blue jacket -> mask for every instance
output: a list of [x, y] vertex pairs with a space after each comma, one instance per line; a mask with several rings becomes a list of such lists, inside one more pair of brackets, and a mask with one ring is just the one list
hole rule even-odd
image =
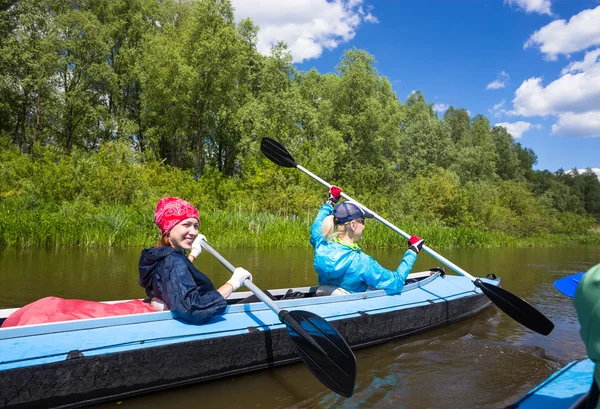
[[208, 277], [193, 266], [183, 251], [171, 247], [163, 246], [146, 249], [142, 251], [138, 267], [140, 276], [139, 283], [145, 289], [147, 296], [161, 299], [176, 317], [193, 324], [201, 324], [207, 322], [212, 316], [224, 313], [227, 306], [226, 301], [216, 289]]
[[366, 254], [359, 248], [354, 248], [335, 242], [328, 242], [322, 235], [321, 231], [323, 222], [326, 217], [333, 213], [333, 207], [329, 204], [325, 203], [320, 209], [311, 228], [311, 243], [314, 248], [314, 267], [318, 274], [319, 285], [327, 284], [337, 286], [351, 292], [359, 292], [366, 291], [368, 286], [377, 289], [382, 289], [389, 293], [396, 293], [401, 292], [405, 281], [417, 257], [413, 251], [407, 250], [397, 269], [393, 271], [384, 268], [371, 257]]

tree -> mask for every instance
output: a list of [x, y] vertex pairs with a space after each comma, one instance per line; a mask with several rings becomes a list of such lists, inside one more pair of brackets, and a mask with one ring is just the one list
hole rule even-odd
[[460, 109], [456, 109], [452, 106], [445, 112], [443, 120], [447, 123], [450, 128], [451, 132], [451, 137], [454, 143], [458, 143], [462, 141], [467, 138], [469, 134], [470, 120], [469, 115], [466, 109], [462, 108]]
[[337, 68], [339, 80], [335, 82], [335, 88], [331, 90], [331, 118], [329, 124], [341, 136], [341, 142], [338, 147], [337, 178], [355, 186], [367, 184], [374, 185], [389, 185], [391, 176], [394, 171], [394, 164], [399, 156], [400, 126], [404, 119], [401, 108], [388, 80], [378, 75], [374, 66], [375, 62], [373, 56], [364, 51], [354, 49], [346, 51]]
[[112, 139], [114, 128], [109, 116], [106, 102], [109, 92], [109, 84], [111, 77], [111, 71], [107, 59], [109, 49], [106, 29], [94, 14], [86, 8], [86, 4], [75, 0], [57, 2], [55, 9], [57, 13], [55, 18], [56, 26], [56, 33], [53, 39], [55, 51], [58, 55], [55, 71], [56, 75], [54, 85], [58, 96], [49, 123], [59, 145], [69, 154], [75, 146], [87, 149], [96, 149], [102, 141]]
[[240, 36], [233, 21], [233, 10], [229, 1], [208, 0], [201, 2], [186, 3], [170, 2], [160, 22], [160, 31], [148, 41], [144, 61], [144, 76], [145, 102], [149, 109], [148, 116], [152, 129], [147, 133], [153, 137], [153, 144], [161, 157], [168, 158], [172, 165], [188, 168], [193, 166], [201, 176], [207, 163], [231, 175], [237, 153], [236, 147], [240, 139], [239, 125], [236, 121], [236, 112], [248, 95], [248, 41]]
[[496, 164], [497, 160], [495, 148], [490, 132], [489, 121], [483, 115], [477, 115], [471, 122], [469, 136], [460, 141], [457, 145], [458, 150], [456, 160], [451, 167], [459, 176], [463, 182], [472, 181], [490, 180], [496, 177]]
[[521, 164], [518, 156], [518, 152], [514, 149], [514, 143], [513, 138], [504, 127], [494, 126], [491, 131], [491, 135], [495, 148], [495, 167], [497, 175], [502, 179], [507, 180], [520, 180], [523, 176]]
[[56, 93], [52, 82], [57, 56], [54, 52], [53, 36], [56, 32], [55, 22], [51, 11], [44, 0], [24, 0], [9, 5], [0, 12], [0, 24], [5, 35], [1, 36], [0, 45], [0, 131], [10, 134], [14, 143], [23, 152], [31, 152], [34, 144], [43, 141], [48, 135], [45, 131], [49, 114], [49, 109], [55, 103]]
[[116, 139], [124, 139], [135, 145], [142, 152], [146, 151], [145, 136], [146, 125], [143, 120], [142, 107], [141, 61], [144, 47], [144, 37], [150, 35], [156, 28], [155, 23], [159, 15], [159, 3], [152, 0], [90, 0], [90, 9], [97, 17], [106, 30], [106, 40], [108, 44], [107, 62], [110, 68], [110, 74], [107, 84], [107, 96], [105, 102]]

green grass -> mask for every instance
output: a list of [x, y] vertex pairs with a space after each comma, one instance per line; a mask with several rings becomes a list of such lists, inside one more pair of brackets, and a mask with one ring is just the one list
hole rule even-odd
[[[159, 237], [159, 232], [153, 222], [153, 207], [139, 207], [117, 205], [93, 205], [85, 201], [67, 202], [62, 204], [48, 203], [33, 203], [18, 199], [0, 201], [0, 244], [21, 247], [46, 245], [69, 246], [112, 246], [119, 247], [136, 246], [141, 247], [154, 245]], [[201, 231], [211, 243], [220, 247], [242, 247], [275, 248], [309, 247], [309, 231], [314, 215], [294, 216], [275, 215], [262, 212], [250, 213], [235, 211], [214, 210], [201, 212]], [[436, 248], [471, 247], [530, 246], [553, 246], [567, 243], [600, 244], [600, 233], [596, 232], [581, 236], [545, 235], [519, 238], [498, 232], [487, 232], [464, 228], [450, 228], [437, 223], [419, 223], [408, 220], [392, 221], [405, 232], [425, 238], [427, 244]], [[398, 234], [377, 221], [369, 219], [361, 246], [366, 248], [373, 247], [406, 248], [406, 241]]]

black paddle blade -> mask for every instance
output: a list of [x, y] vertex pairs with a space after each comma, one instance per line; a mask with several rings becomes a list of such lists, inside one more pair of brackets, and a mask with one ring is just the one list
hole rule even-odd
[[485, 295], [499, 308], [508, 315], [519, 323], [532, 330], [543, 335], [547, 335], [554, 329], [554, 324], [544, 315], [521, 298], [498, 286], [485, 283], [478, 279], [472, 282], [482, 290]]
[[288, 167], [295, 168], [297, 165], [293, 158], [286, 148], [278, 142], [270, 138], [264, 137], [261, 141], [261, 150], [264, 155], [270, 160], [276, 164], [283, 167]]
[[[334, 392], [346, 397], [352, 396], [356, 378], [356, 357], [346, 342], [332, 325], [317, 315], [307, 311], [295, 310], [286, 313], [281, 316], [282, 321], [287, 324], [287, 330], [296, 347], [298, 353], [303, 361], [317, 379]], [[315, 347], [311, 342], [294, 330], [292, 326], [287, 323], [291, 320], [296, 321], [310, 336], [319, 345], [321, 350]]]

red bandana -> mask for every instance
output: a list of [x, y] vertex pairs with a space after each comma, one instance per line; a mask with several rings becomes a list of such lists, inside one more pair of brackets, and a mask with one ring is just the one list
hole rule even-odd
[[192, 205], [186, 201], [175, 197], [167, 197], [159, 200], [156, 209], [154, 219], [156, 224], [161, 230], [163, 236], [167, 234], [175, 225], [188, 218], [192, 217], [199, 220], [198, 210]]

